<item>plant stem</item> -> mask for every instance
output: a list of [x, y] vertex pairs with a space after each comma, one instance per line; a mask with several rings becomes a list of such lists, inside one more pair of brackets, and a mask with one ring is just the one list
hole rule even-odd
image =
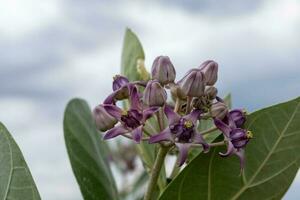
[[158, 153], [158, 154], [154, 163], [153, 167], [151, 171], [150, 178], [147, 190], [146, 191], [144, 198], [144, 200], [151, 200], [154, 190], [157, 184], [158, 177], [159, 177], [162, 166], [164, 162], [164, 160], [166, 156], [169, 149], [169, 147], [166, 147], [160, 146]]
[[163, 121], [162, 117], [160, 113], [160, 109], [157, 113], [156, 111], [156, 115], [159, 126], [160, 131], [164, 130], [163, 129]]
[[192, 97], [188, 96], [187, 96], [187, 101], [186, 110], [186, 114], [190, 113], [191, 109]]
[[[209, 144], [210, 147], [222, 146], [226, 144], [226, 141], [220, 141], [222, 142], [218, 142]], [[200, 144], [192, 144], [191, 147], [202, 147], [202, 145]]]
[[218, 129], [217, 127], [214, 127], [210, 128], [200, 133], [203, 135], [205, 135], [214, 131]]
[[180, 106], [180, 99], [178, 98], [176, 98], [175, 107], [174, 108], [174, 112], [178, 113]]

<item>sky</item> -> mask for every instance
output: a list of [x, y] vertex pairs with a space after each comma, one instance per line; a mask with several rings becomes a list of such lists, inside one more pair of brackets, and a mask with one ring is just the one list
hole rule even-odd
[[[300, 0], [249, 0], [241, 1], [235, 0], [219, 1], [215, 0], [191, 1], [168, 0], [162, 1], [127, 1], [115, 0], [111, 1], [95, 0], [0, 0], [0, 119], [10, 131], [22, 150], [43, 199], [50, 200], [82, 199], [70, 166], [63, 139], [62, 122], [65, 105], [72, 97], [80, 97], [86, 99], [92, 107], [102, 101], [111, 90], [112, 77], [119, 73], [122, 42], [125, 28], [129, 27], [139, 36], [146, 54], [146, 66], [149, 70], [155, 57], [161, 55], [168, 55], [176, 68], [178, 77], [182, 76], [189, 68], [198, 66], [207, 59], [213, 59], [219, 63], [219, 79], [217, 85], [222, 96], [231, 92], [234, 107], [244, 107], [250, 112], [269, 105], [278, 103], [299, 96], [300, 86], [299, 82], [300, 66]], [[300, 199], [300, 176], [298, 175], [284, 199]]]

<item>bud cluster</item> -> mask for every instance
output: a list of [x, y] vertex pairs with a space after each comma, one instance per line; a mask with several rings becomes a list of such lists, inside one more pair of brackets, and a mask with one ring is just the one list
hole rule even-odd
[[[215, 126], [223, 133], [224, 137], [223, 145], [227, 145], [227, 153], [220, 153], [221, 156], [228, 156], [232, 154], [239, 156], [242, 168], [244, 164], [244, 148], [253, 135], [242, 127], [246, 120], [245, 114], [241, 109], [235, 109], [230, 111], [224, 100], [217, 95], [218, 91], [215, 85], [218, 77], [218, 64], [211, 60], [206, 61], [197, 68], [192, 68], [178, 81], [176, 81], [176, 71], [169, 57], [165, 56], [159, 56], [154, 60], [151, 71], [151, 76], [150, 80], [143, 80], [131, 82], [125, 77], [120, 75], [115, 76], [113, 82], [113, 92], [103, 102], [94, 109], [93, 114], [97, 128], [102, 131], [106, 131], [103, 139], [110, 139], [120, 135], [124, 136], [133, 140], [138, 143], [142, 140], [147, 140], [150, 144], [157, 143], [167, 146], [176, 146], [179, 151], [179, 165], [183, 165], [187, 158], [189, 149], [193, 147], [202, 147], [205, 153], [216, 144], [205, 142], [205, 136], [209, 131], [199, 132], [198, 127], [199, 123], [210, 118], [214, 120]], [[155, 116], [156, 115], [160, 130], [146, 131], [145, 125], [150, 122], [148, 119]], [[128, 101], [129, 105], [127, 109], [119, 108], [116, 103], [122, 100]], [[172, 94], [172, 98], [168, 99], [167, 89]], [[164, 118], [169, 122], [164, 124]]]

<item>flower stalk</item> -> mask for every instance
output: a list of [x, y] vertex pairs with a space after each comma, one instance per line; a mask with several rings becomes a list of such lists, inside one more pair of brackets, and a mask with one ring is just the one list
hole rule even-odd
[[170, 147], [165, 147], [161, 145], [158, 152], [157, 156], [150, 174], [151, 174], [150, 177], [149, 183], [144, 197], [144, 200], [151, 200], [154, 192], [154, 190], [156, 186], [159, 175], [164, 162], [166, 156]]

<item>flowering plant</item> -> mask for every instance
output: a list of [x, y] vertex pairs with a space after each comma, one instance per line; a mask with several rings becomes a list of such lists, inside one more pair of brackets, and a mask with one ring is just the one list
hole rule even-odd
[[[76, 98], [70, 101], [66, 108], [64, 118], [64, 134], [66, 145], [72, 168], [84, 199], [115, 200], [151, 200], [181, 199], [185, 200], [220, 199], [228, 200], [247, 199], [281, 199], [288, 189], [299, 169], [300, 151], [300, 98], [265, 108], [249, 114], [240, 108], [232, 109], [230, 94], [222, 99], [216, 86], [218, 75], [219, 66], [215, 61], [207, 60], [198, 67], [189, 69], [184, 76], [179, 77], [170, 58], [166, 56], [157, 56], [149, 73], [144, 65], [144, 52], [138, 39], [132, 31], [126, 30], [121, 65], [121, 74], [113, 77], [111, 93], [106, 95], [104, 101], [91, 110], [84, 100]], [[41, 199], [29, 170], [17, 145], [4, 125], [0, 123], [0, 199]], [[143, 165], [139, 165], [139, 159]]]

